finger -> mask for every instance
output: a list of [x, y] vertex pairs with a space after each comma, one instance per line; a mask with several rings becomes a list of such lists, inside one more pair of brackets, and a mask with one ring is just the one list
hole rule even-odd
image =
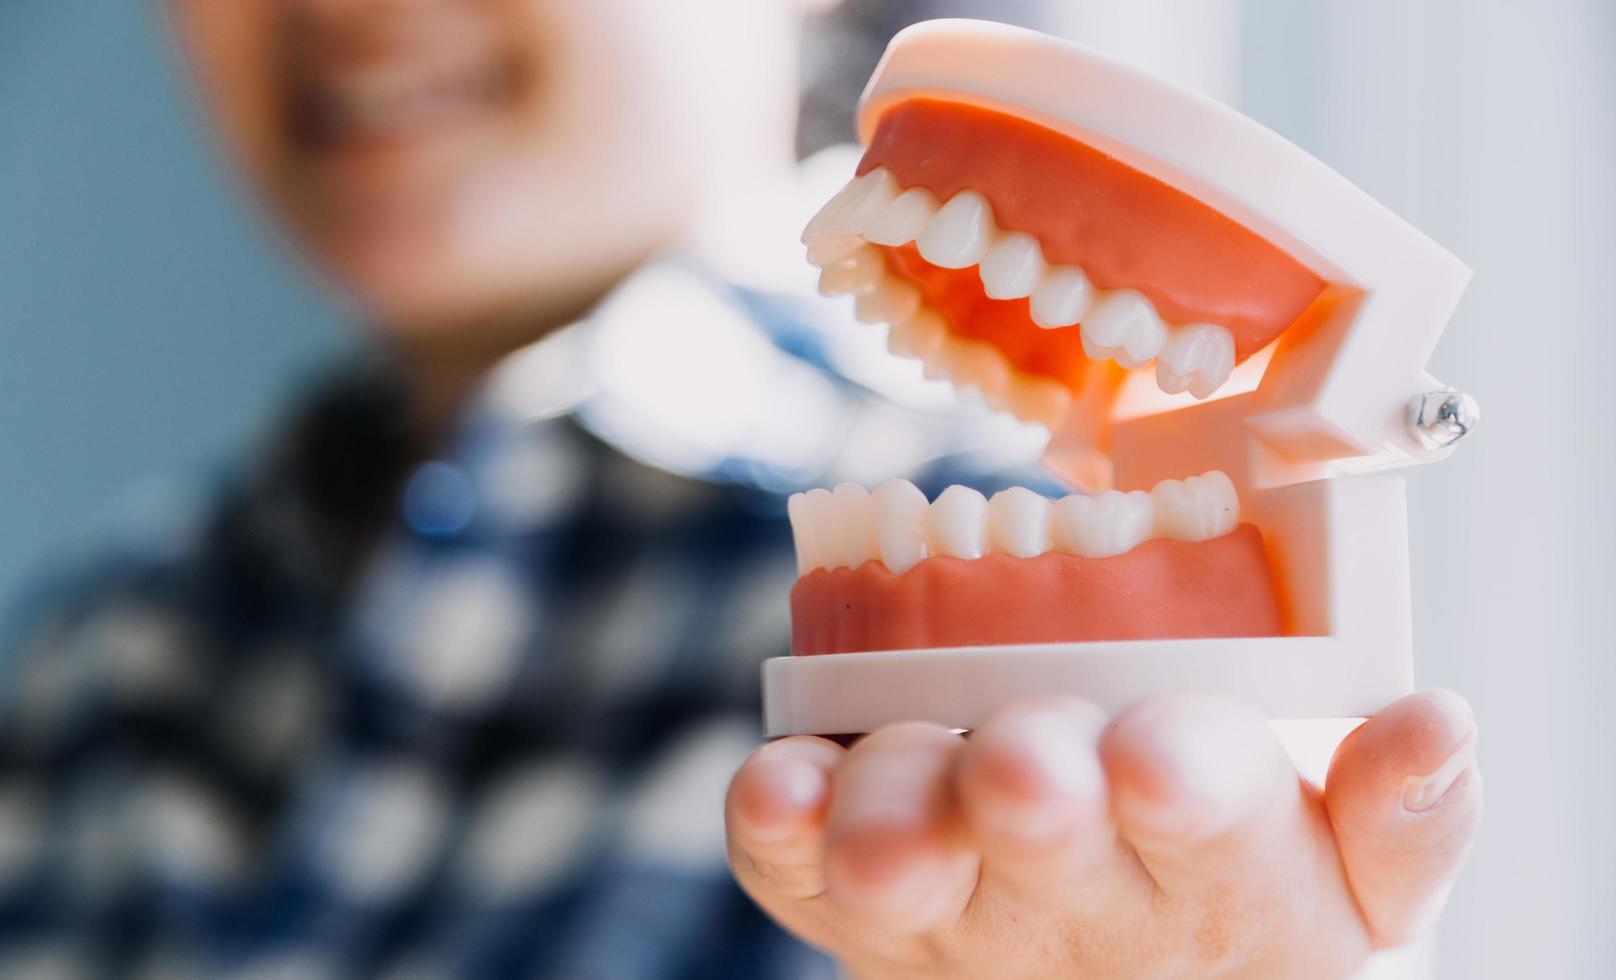
[[1475, 756], [1477, 730], [1469, 705], [1455, 693], [1435, 690], [1404, 697], [1356, 729], [1339, 746], [1332, 761], [1325, 789], [1325, 800], [1346, 871], [1374, 941], [1381, 947], [1399, 946], [1415, 937], [1436, 919], [1479, 823], [1482, 792]]
[[1122, 833], [1161, 888], [1169, 893], [1223, 890], [1234, 882], [1247, 892], [1282, 880], [1300, 855], [1311, 855], [1318, 847], [1308, 828], [1307, 802], [1292, 764], [1262, 717], [1244, 706], [1201, 696], [1173, 696], [1146, 702], [1124, 713], [1101, 741], [1101, 757], [1111, 785], [1114, 812]]
[[827, 900], [850, 914], [850, 923], [888, 937], [911, 935], [936, 927], [962, 911], [974, 887], [979, 861], [962, 830], [952, 787], [952, 768], [963, 740], [937, 725], [909, 723], [882, 729], [856, 744], [833, 776], [831, 805], [826, 819], [825, 883]]
[[958, 780], [962, 807], [983, 860], [983, 879], [1042, 911], [1070, 915], [1102, 907], [1115, 908], [1123, 893], [1150, 888], [1131, 850], [1121, 843], [1109, 812], [1109, 794], [1097, 747], [1108, 718], [1094, 705], [1071, 697], [1028, 701], [1001, 711], [976, 730], [961, 751]]
[[788, 906], [818, 896], [824, 889], [822, 872], [824, 819], [830, 795], [831, 773], [846, 754], [840, 747], [822, 738], [795, 737], [764, 744], [749, 757], [732, 779], [726, 799], [726, 827], [731, 867], [742, 887], [772, 915], [789, 915]]

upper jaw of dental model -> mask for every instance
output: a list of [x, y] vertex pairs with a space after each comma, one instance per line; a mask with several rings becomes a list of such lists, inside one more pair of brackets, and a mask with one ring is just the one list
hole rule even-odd
[[819, 569], [857, 568], [874, 559], [900, 575], [931, 556], [971, 560], [995, 553], [1028, 559], [1052, 551], [1093, 559], [1120, 555], [1154, 537], [1199, 543], [1229, 534], [1239, 525], [1239, 503], [1234, 485], [1225, 473], [1216, 470], [1182, 480], [1164, 480], [1149, 491], [1108, 491], [1092, 496], [1076, 494], [1053, 501], [1020, 486], [987, 497], [965, 486], [951, 486], [930, 503], [914, 484], [896, 478], [870, 491], [850, 483], [793, 495], [787, 503], [801, 576]]
[[889, 322], [892, 352], [924, 361], [930, 375], [950, 377], [958, 387], [978, 390], [990, 405], [1054, 429], [1065, 417], [1072, 393], [1058, 380], [1020, 371], [993, 345], [956, 336], [916, 285], [890, 268], [883, 251], [913, 244], [925, 262], [944, 269], [977, 268], [986, 297], [998, 300], [1028, 299], [1028, 316], [1038, 327], [1054, 330], [1080, 324], [1083, 353], [1092, 360], [1110, 359], [1130, 371], [1155, 363], [1155, 376], [1161, 390], [1208, 398], [1227, 380], [1236, 362], [1236, 343], [1230, 328], [1214, 323], [1168, 324], [1145, 295], [1133, 288], [1098, 288], [1079, 266], [1047, 263], [1038, 239], [1027, 231], [1000, 228], [987, 199], [971, 189], [961, 190], [944, 202], [922, 187], [902, 188], [889, 170], [878, 166], [851, 180], [812, 219], [802, 235], [811, 262], [821, 269], [820, 289], [825, 295], [855, 295], [857, 318], [868, 323]]

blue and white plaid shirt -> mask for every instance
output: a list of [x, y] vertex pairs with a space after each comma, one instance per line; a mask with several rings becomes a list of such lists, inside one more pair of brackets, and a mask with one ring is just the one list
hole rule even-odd
[[[730, 774], [758, 740], [758, 663], [786, 651], [788, 590], [795, 577], [782, 494], [808, 480], [894, 475], [978, 431], [979, 442], [1003, 442], [998, 423], [928, 423], [832, 370], [837, 352], [781, 298], [732, 289], [672, 262], [639, 277], [662, 289], [519, 355], [494, 375], [444, 449], [421, 464], [398, 388], [375, 366], [350, 370], [320, 387], [264, 459], [188, 505], [167, 504], [123, 521], [77, 569], [36, 591], [7, 636], [0, 685], [0, 976], [747, 978], [832, 976], [831, 963], [774, 927], [734, 886], [724, 864], [721, 799]], [[752, 360], [669, 359], [679, 344]]]

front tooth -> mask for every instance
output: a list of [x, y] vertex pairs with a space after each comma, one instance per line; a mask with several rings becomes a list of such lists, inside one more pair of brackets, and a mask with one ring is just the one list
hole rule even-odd
[[1171, 394], [1188, 390], [1196, 398], [1207, 398], [1227, 379], [1234, 365], [1235, 353], [1233, 335], [1227, 328], [1215, 324], [1197, 323], [1173, 329], [1157, 360], [1158, 387]]
[[1045, 262], [1038, 242], [1030, 235], [1023, 232], [1009, 232], [1001, 237], [986, 253], [981, 261], [979, 270], [985, 293], [989, 298], [1005, 300], [1021, 298], [1032, 294], [1044, 272]]
[[989, 402], [1004, 398], [1011, 379], [1010, 367], [996, 349], [984, 342], [962, 339], [951, 339], [945, 346], [941, 354], [941, 367], [957, 389], [963, 393], [976, 392]]
[[840, 191], [812, 218], [803, 234], [803, 241], [808, 242], [819, 236], [855, 236], [861, 233], [868, 221], [900, 192], [896, 181], [885, 168], [878, 167], [852, 180]]
[[837, 219], [826, 225], [828, 234], [855, 236], [860, 235], [873, 218], [897, 197], [902, 189], [886, 167], [876, 167], [858, 179], [864, 183], [860, 194], [849, 200], [844, 210], [838, 214]]
[[832, 495], [836, 518], [836, 529], [841, 541], [841, 557], [849, 568], [855, 569], [877, 556], [870, 494], [864, 487], [853, 483], [841, 483], [834, 488]]
[[881, 560], [893, 574], [901, 574], [928, 556], [927, 531], [928, 503], [924, 494], [909, 481], [894, 478], [878, 486], [872, 494], [872, 507], [876, 538]]
[[935, 357], [948, 338], [948, 332], [944, 319], [935, 310], [920, 308], [912, 316], [903, 320], [893, 320], [889, 327], [888, 348], [894, 355], [926, 361]]
[[1053, 504], [1053, 532], [1056, 545], [1063, 551], [1084, 557], [1097, 558], [1109, 557], [1127, 552], [1150, 537], [1154, 524], [1152, 495], [1144, 491], [1122, 492], [1111, 490], [1094, 496], [1070, 495]]
[[895, 247], [907, 244], [916, 237], [938, 211], [937, 198], [925, 188], [911, 188], [899, 194], [870, 218], [863, 232], [864, 238], [872, 243]]
[[1041, 554], [1050, 548], [1050, 500], [1024, 487], [1013, 487], [993, 495], [988, 506], [989, 546], [992, 553], [1028, 558]]
[[1082, 319], [1092, 299], [1093, 290], [1086, 276], [1080, 269], [1070, 266], [1053, 266], [1044, 273], [1031, 295], [1030, 306], [1031, 317], [1038, 326], [1049, 329], [1073, 325]]
[[977, 559], [985, 553], [986, 537], [987, 501], [979, 491], [959, 485], [954, 485], [947, 488], [930, 506], [928, 513], [929, 536], [933, 553], [963, 559]]
[[805, 245], [827, 234], [826, 225], [847, 208], [848, 204], [861, 192], [861, 178], [855, 177], [842, 186], [815, 214], [806, 225], [800, 239]]
[[831, 491], [821, 488], [815, 488], [804, 493], [807, 523], [812, 532], [823, 567], [830, 569], [847, 566], [847, 562], [842, 556], [842, 542], [837, 527], [837, 510]]
[[846, 257], [827, 266], [822, 270], [819, 280], [819, 291], [825, 296], [834, 296], [846, 294], [863, 295], [874, 291], [887, 276], [884, 260], [876, 249], [866, 245], [862, 245]]
[[815, 237], [808, 243], [806, 252], [809, 262], [815, 266], [823, 268], [849, 256], [861, 249], [870, 247], [860, 239], [854, 236], [839, 236], [835, 237]]
[[788, 516], [792, 531], [799, 571], [799, 575], [805, 575], [814, 570], [823, 566], [823, 560], [815, 537], [815, 533], [809, 514], [809, 508], [806, 495], [802, 493], [795, 493], [788, 498]]
[[916, 239], [917, 248], [927, 261], [942, 268], [959, 269], [974, 265], [981, 261], [993, 239], [995, 232], [990, 208], [985, 198], [973, 191], [966, 190], [956, 194], [931, 217]]
[[1024, 421], [1043, 425], [1052, 432], [1057, 432], [1069, 412], [1072, 399], [1071, 391], [1064, 385], [1052, 379], [1037, 376], [1023, 375], [1012, 380], [1006, 400], [1010, 411]]
[[1155, 512], [1155, 532], [1157, 536], [1186, 541], [1204, 541], [1223, 536], [1236, 528], [1239, 520], [1238, 499], [1233, 483], [1225, 473], [1216, 470], [1181, 480], [1164, 480], [1151, 491]]
[[855, 317], [862, 322], [872, 324], [897, 322], [907, 319], [915, 313], [921, 300], [920, 292], [912, 283], [891, 275], [883, 276], [872, 291], [857, 297], [855, 305]]
[[1112, 358], [1125, 368], [1132, 369], [1144, 366], [1161, 350], [1166, 340], [1166, 325], [1157, 314], [1149, 300], [1136, 291], [1124, 289], [1101, 293], [1082, 320], [1082, 340], [1085, 353], [1091, 359]]

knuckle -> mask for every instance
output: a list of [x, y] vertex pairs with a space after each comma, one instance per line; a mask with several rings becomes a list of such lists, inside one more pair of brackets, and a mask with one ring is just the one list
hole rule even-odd
[[769, 861], [749, 852], [745, 852], [740, 857], [739, 863], [743, 880], [750, 877], [754, 883], [772, 894], [789, 899], [805, 899], [817, 895], [822, 889], [821, 876], [817, 867], [799, 864], [795, 865]]

